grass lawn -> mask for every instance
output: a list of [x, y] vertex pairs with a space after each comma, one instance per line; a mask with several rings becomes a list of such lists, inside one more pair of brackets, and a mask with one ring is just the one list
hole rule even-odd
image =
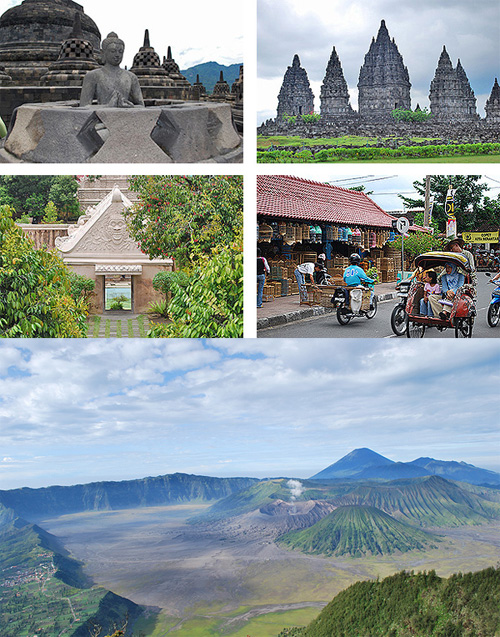
[[[309, 147], [324, 145], [333, 146], [354, 146], [359, 147], [376, 145], [380, 141], [390, 142], [394, 141], [395, 137], [387, 137], [383, 138], [356, 136], [345, 136], [334, 138], [302, 138], [298, 136], [265, 136], [259, 135], [257, 138], [257, 149], [264, 150], [272, 146], [287, 147], [291, 148], [296, 147], [300, 148], [304, 146]], [[416, 143], [429, 142], [427, 143], [432, 144], [439, 140], [435, 138], [430, 138], [412, 137], [412, 141]]]
[[[365, 160], [354, 160], [344, 159], [333, 162], [320, 162], [323, 163], [380, 163], [444, 163], [450, 164], [455, 163], [464, 163], [468, 164], [481, 163], [489, 163], [498, 164], [500, 161], [500, 155], [480, 155], [472, 156], [453, 156], [451, 157], [441, 156], [437, 158], [393, 158]], [[316, 162], [307, 162], [311, 164]]]

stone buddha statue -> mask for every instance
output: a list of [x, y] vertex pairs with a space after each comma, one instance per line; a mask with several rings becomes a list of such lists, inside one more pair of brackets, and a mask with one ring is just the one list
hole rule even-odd
[[124, 51], [124, 42], [118, 38], [117, 34], [112, 31], [102, 43], [102, 53], [105, 63], [103, 67], [87, 72], [84, 78], [80, 99], [80, 107], [91, 106], [94, 99], [101, 106], [125, 108], [144, 107], [144, 103], [138, 78], [134, 73], [120, 68]]

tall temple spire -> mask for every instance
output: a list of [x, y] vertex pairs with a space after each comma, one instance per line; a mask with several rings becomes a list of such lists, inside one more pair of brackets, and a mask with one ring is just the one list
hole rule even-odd
[[359, 96], [359, 114], [371, 118], [388, 118], [395, 108], [411, 109], [410, 91], [411, 85], [408, 72], [394, 39], [392, 41], [384, 20], [382, 20], [376, 39], [373, 39], [360, 71], [358, 84]]
[[300, 66], [300, 61], [299, 56], [295, 54], [293, 60], [292, 65], [287, 68], [278, 98], [278, 105], [277, 114], [278, 120], [282, 120], [283, 115], [299, 115], [308, 113], [314, 110], [314, 96], [310, 87], [309, 81], [306, 70]]
[[345, 80], [340, 60], [335, 47], [333, 47], [326, 71], [320, 94], [321, 104], [321, 116], [336, 116], [349, 115], [353, 113], [349, 100], [348, 84]]
[[459, 59], [455, 69], [445, 46], [443, 46], [434, 77], [431, 83], [429, 96], [431, 112], [436, 119], [450, 122], [455, 121], [474, 120], [478, 118], [476, 110], [476, 100], [465, 71]]

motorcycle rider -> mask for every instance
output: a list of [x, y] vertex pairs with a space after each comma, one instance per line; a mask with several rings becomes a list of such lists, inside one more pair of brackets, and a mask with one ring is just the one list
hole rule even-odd
[[[372, 284], [376, 281], [367, 276], [365, 272], [360, 266], [361, 259], [360, 254], [354, 253], [350, 255], [350, 264], [344, 271], [343, 278], [347, 286], [364, 287], [364, 284]], [[373, 288], [371, 288], [370, 303], [372, 305], [374, 294]], [[348, 303], [348, 298], [345, 299]]]

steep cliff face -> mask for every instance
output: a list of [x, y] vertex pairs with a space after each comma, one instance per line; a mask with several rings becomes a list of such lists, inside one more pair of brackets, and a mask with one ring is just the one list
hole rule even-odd
[[176, 473], [169, 475], [117, 482], [99, 482], [81, 485], [67, 486], [54, 486], [38, 489], [25, 488], [0, 492], [0, 502], [6, 507], [13, 509], [20, 515], [28, 518], [49, 515], [58, 515], [86, 511], [108, 510], [185, 503], [194, 501], [203, 502], [222, 498], [249, 487], [258, 480], [250, 478], [217, 478]]

